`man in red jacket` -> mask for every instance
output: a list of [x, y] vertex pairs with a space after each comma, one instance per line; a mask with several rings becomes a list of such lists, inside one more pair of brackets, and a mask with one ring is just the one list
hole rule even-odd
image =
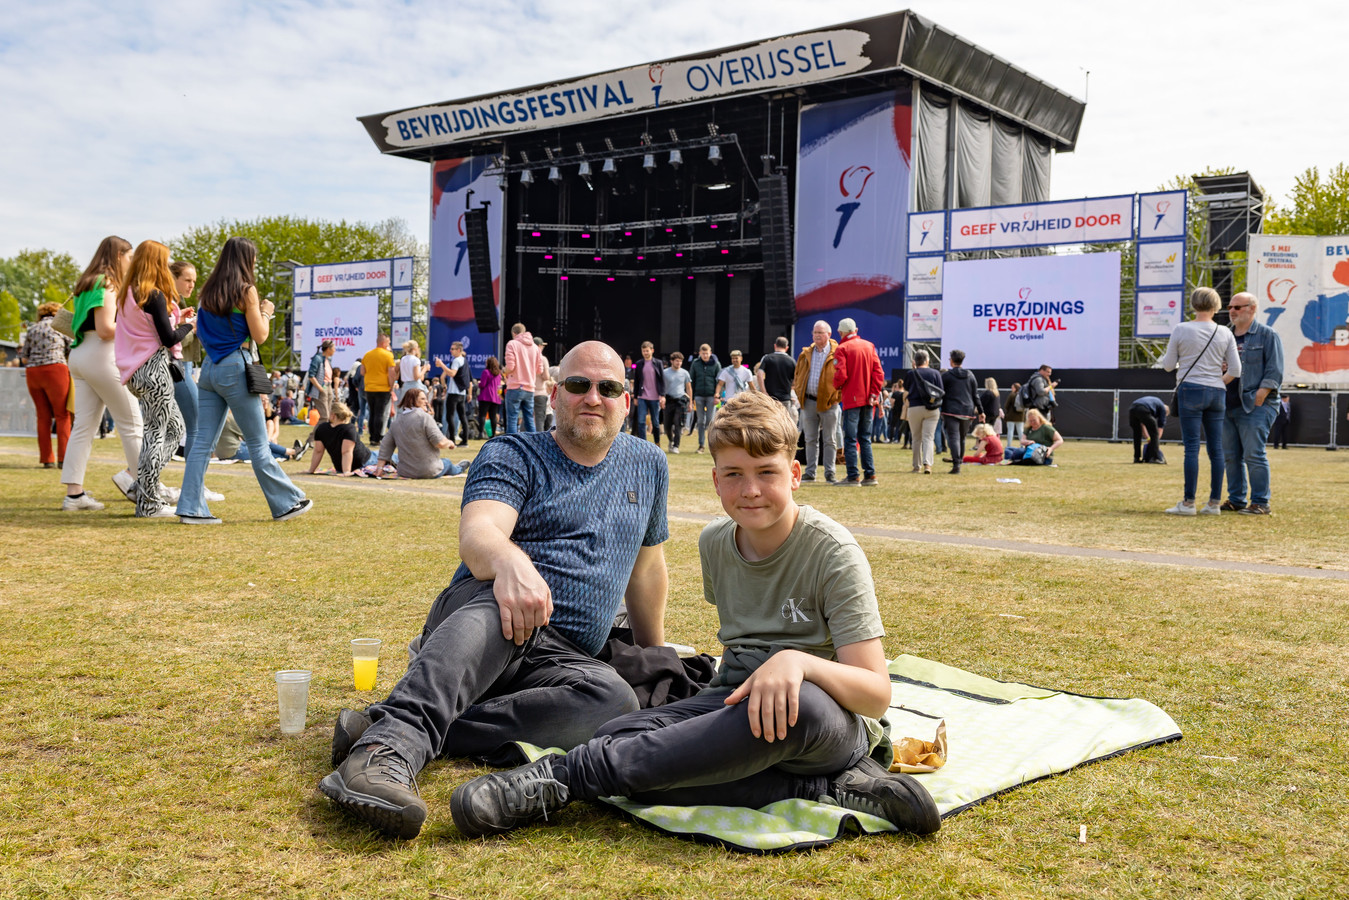
[[[836, 482], [836, 486], [877, 486], [871, 443], [872, 407], [879, 402], [884, 386], [884, 374], [874, 344], [859, 337], [856, 322], [849, 317], [839, 321], [840, 341], [835, 352], [834, 385], [841, 390], [840, 404], [842, 408], [847, 478]], [[858, 470], [858, 447], [860, 443], [862, 473]]]

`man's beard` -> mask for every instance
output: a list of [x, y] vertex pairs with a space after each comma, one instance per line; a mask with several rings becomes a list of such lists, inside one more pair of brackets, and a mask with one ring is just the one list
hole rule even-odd
[[586, 426], [581, 418], [568, 415], [559, 417], [556, 425], [557, 431], [568, 443], [588, 451], [598, 451], [607, 448], [621, 431], [622, 418], [612, 421], [606, 416], [601, 427], [599, 423]]

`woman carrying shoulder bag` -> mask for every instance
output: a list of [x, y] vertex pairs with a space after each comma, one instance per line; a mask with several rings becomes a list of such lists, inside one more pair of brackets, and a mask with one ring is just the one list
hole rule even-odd
[[[1232, 331], [1213, 322], [1214, 315], [1221, 307], [1221, 298], [1212, 288], [1200, 287], [1193, 292], [1190, 302], [1196, 319], [1176, 325], [1159, 366], [1168, 371], [1179, 371], [1176, 393], [1176, 415], [1180, 418], [1184, 451], [1184, 496], [1182, 501], [1164, 511], [1168, 514], [1186, 516], [1219, 514], [1225, 465], [1222, 443], [1226, 401], [1226, 383], [1241, 376], [1240, 357]], [[1209, 501], [1201, 510], [1196, 508], [1201, 428], [1207, 445], [1211, 477]]]
[[167, 497], [161, 497], [160, 480], [164, 467], [178, 448], [184, 435], [184, 420], [175, 399], [169, 351], [194, 331], [190, 320], [174, 327], [170, 307], [179, 298], [169, 266], [169, 249], [159, 242], [146, 240], [135, 250], [118, 310], [119, 320], [114, 343], [121, 381], [140, 402], [144, 431], [137, 473], [136, 517], [163, 518], [175, 516]]
[[197, 335], [205, 354], [198, 383], [198, 425], [188, 460], [177, 511], [183, 524], [219, 524], [221, 520], [212, 515], [203, 496], [204, 476], [213, 450], [223, 428], [226, 412], [232, 412], [248, 447], [251, 464], [274, 520], [281, 521], [304, 514], [313, 505], [290, 480], [270, 453], [260, 396], [251, 392], [246, 366], [251, 362], [245, 347], [249, 339], [261, 343], [267, 339], [274, 308], [270, 301], [260, 300], [255, 285], [256, 246], [246, 238], [232, 237], [225, 243], [215, 266], [201, 291], [197, 319]]

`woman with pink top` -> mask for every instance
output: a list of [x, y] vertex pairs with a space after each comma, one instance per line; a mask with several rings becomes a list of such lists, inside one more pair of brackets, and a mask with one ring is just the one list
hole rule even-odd
[[500, 364], [496, 356], [489, 356], [485, 362], [483, 372], [480, 378], [477, 402], [477, 414], [479, 426], [484, 439], [489, 436], [484, 427], [484, 422], [490, 422], [491, 436], [500, 433], [501, 388], [503, 383]]
[[164, 468], [184, 437], [184, 420], [175, 399], [169, 350], [193, 333], [195, 312], [190, 307], [181, 312], [183, 323], [174, 328], [170, 308], [176, 309], [179, 297], [169, 265], [169, 249], [159, 242], [147, 240], [141, 243], [133, 255], [118, 310], [118, 325], [115, 339], [116, 359], [122, 382], [140, 402], [143, 422], [143, 435], [137, 475], [136, 517], [175, 518], [176, 514], [161, 495], [159, 482]]

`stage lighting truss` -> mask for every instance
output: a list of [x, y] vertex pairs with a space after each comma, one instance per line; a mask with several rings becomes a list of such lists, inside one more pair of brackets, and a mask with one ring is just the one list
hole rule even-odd
[[722, 213], [707, 215], [600, 224], [541, 223], [535, 222], [516, 224], [516, 231], [574, 233], [591, 233], [608, 234], [644, 231], [648, 229], [661, 230], [685, 227], [707, 226], [713, 228], [725, 224], [739, 221], [742, 217], [752, 215], [758, 207], [750, 207], [743, 213]]
[[[677, 169], [682, 162], [682, 151], [694, 149], [706, 149], [709, 161], [714, 163], [723, 158], [723, 147], [734, 147], [743, 159], [744, 155], [735, 134], [714, 133], [703, 137], [658, 143], [647, 140], [637, 146], [625, 148], [614, 148], [608, 139], [604, 149], [591, 152], [581, 151], [572, 155], [563, 156], [560, 149], [544, 148], [550, 169], [549, 180], [558, 183], [562, 169], [569, 166], [580, 168], [582, 162], [603, 161], [603, 173], [612, 174], [616, 171], [618, 159], [641, 157], [644, 170], [652, 174], [658, 167], [656, 160], [659, 154], [667, 153], [671, 165]], [[502, 157], [494, 156], [483, 174], [496, 175], [526, 172], [537, 165], [532, 165], [522, 151], [521, 162], [509, 163]], [[553, 179], [551, 172], [558, 169], [559, 179]], [[746, 161], [745, 168], [748, 173], [750, 168]]]
[[648, 279], [653, 277], [682, 275], [690, 277], [701, 274], [716, 274], [730, 276], [741, 273], [762, 271], [764, 265], [759, 262], [730, 265], [710, 265], [663, 267], [654, 267], [647, 269], [625, 269], [590, 267], [541, 267], [537, 272], [547, 275], [557, 275], [564, 279], [571, 277], [597, 277], [612, 281], [619, 278]]
[[648, 256], [675, 253], [690, 253], [712, 251], [721, 256], [730, 256], [732, 250], [761, 247], [761, 241], [757, 238], [699, 241], [626, 247], [607, 246], [602, 248], [591, 246], [581, 247], [522, 245], [515, 247], [518, 254], [538, 254], [562, 257], [574, 256], [594, 258], [598, 255], [608, 257], [621, 256], [625, 257]]

